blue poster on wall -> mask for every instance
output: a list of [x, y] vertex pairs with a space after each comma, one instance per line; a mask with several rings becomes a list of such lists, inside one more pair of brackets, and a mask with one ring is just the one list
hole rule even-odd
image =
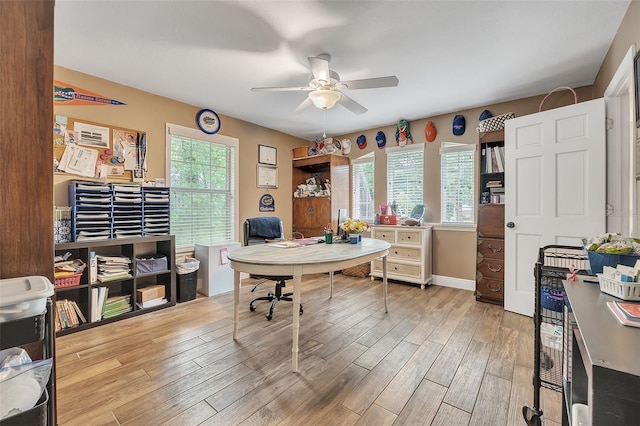
[[262, 212], [274, 212], [275, 210], [275, 202], [273, 198], [269, 193], [265, 193], [265, 194], [261, 196], [259, 203], [259, 211]]

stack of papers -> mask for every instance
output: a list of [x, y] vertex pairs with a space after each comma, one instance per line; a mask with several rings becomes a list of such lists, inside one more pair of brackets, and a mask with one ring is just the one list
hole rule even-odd
[[98, 265], [98, 270], [97, 279], [102, 282], [132, 278], [130, 266], [131, 260], [125, 256], [107, 256], [97, 255]]

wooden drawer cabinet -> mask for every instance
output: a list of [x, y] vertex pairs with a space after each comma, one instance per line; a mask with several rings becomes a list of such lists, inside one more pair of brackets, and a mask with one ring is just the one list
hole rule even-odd
[[[412, 227], [384, 225], [373, 225], [371, 229], [371, 237], [389, 242], [391, 246], [387, 262], [387, 275], [388, 279], [420, 284], [422, 288], [432, 280], [431, 264], [431, 238], [432, 228], [428, 226]], [[378, 260], [371, 263], [371, 277], [382, 277], [383, 273], [382, 266], [382, 261]]]
[[479, 208], [478, 215], [476, 293], [476, 300], [503, 305], [504, 296], [504, 205], [483, 205]]

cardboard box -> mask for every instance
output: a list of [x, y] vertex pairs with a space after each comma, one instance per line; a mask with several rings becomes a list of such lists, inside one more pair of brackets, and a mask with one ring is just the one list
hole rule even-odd
[[301, 147], [293, 148], [293, 158], [297, 158], [306, 157], [308, 156], [308, 146], [303, 146]]
[[397, 216], [395, 215], [380, 215], [380, 224], [383, 225], [397, 225]]
[[161, 298], [165, 297], [165, 285], [153, 285], [146, 287], [137, 289], [136, 296], [136, 301], [140, 303], [155, 299]]

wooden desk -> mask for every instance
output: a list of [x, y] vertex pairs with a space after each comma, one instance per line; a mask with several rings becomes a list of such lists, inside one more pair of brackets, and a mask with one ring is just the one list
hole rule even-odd
[[336, 244], [316, 244], [292, 248], [269, 247], [268, 245], [257, 245], [247, 246], [231, 251], [228, 255], [231, 266], [234, 270], [234, 329], [233, 338], [237, 340], [237, 334], [239, 322], [239, 304], [240, 272], [264, 275], [291, 275], [293, 279], [293, 326], [292, 365], [294, 373], [298, 371], [298, 355], [299, 311], [301, 296], [300, 284], [302, 275], [309, 274], [333, 272], [364, 263], [370, 262], [378, 258], [383, 257], [383, 279], [382, 283], [385, 312], [387, 312], [387, 257], [390, 246], [388, 242], [375, 239], [363, 238], [362, 244], [350, 244], [346, 243]]
[[615, 319], [606, 304], [607, 301], [620, 300], [599, 291], [599, 284], [571, 282], [564, 281], [564, 286], [578, 327], [574, 330], [572, 352], [572, 381], [567, 383], [564, 389], [563, 414], [563, 424], [567, 424], [572, 403], [583, 403], [589, 406], [591, 425], [637, 425], [640, 417], [640, 329], [622, 325]]

